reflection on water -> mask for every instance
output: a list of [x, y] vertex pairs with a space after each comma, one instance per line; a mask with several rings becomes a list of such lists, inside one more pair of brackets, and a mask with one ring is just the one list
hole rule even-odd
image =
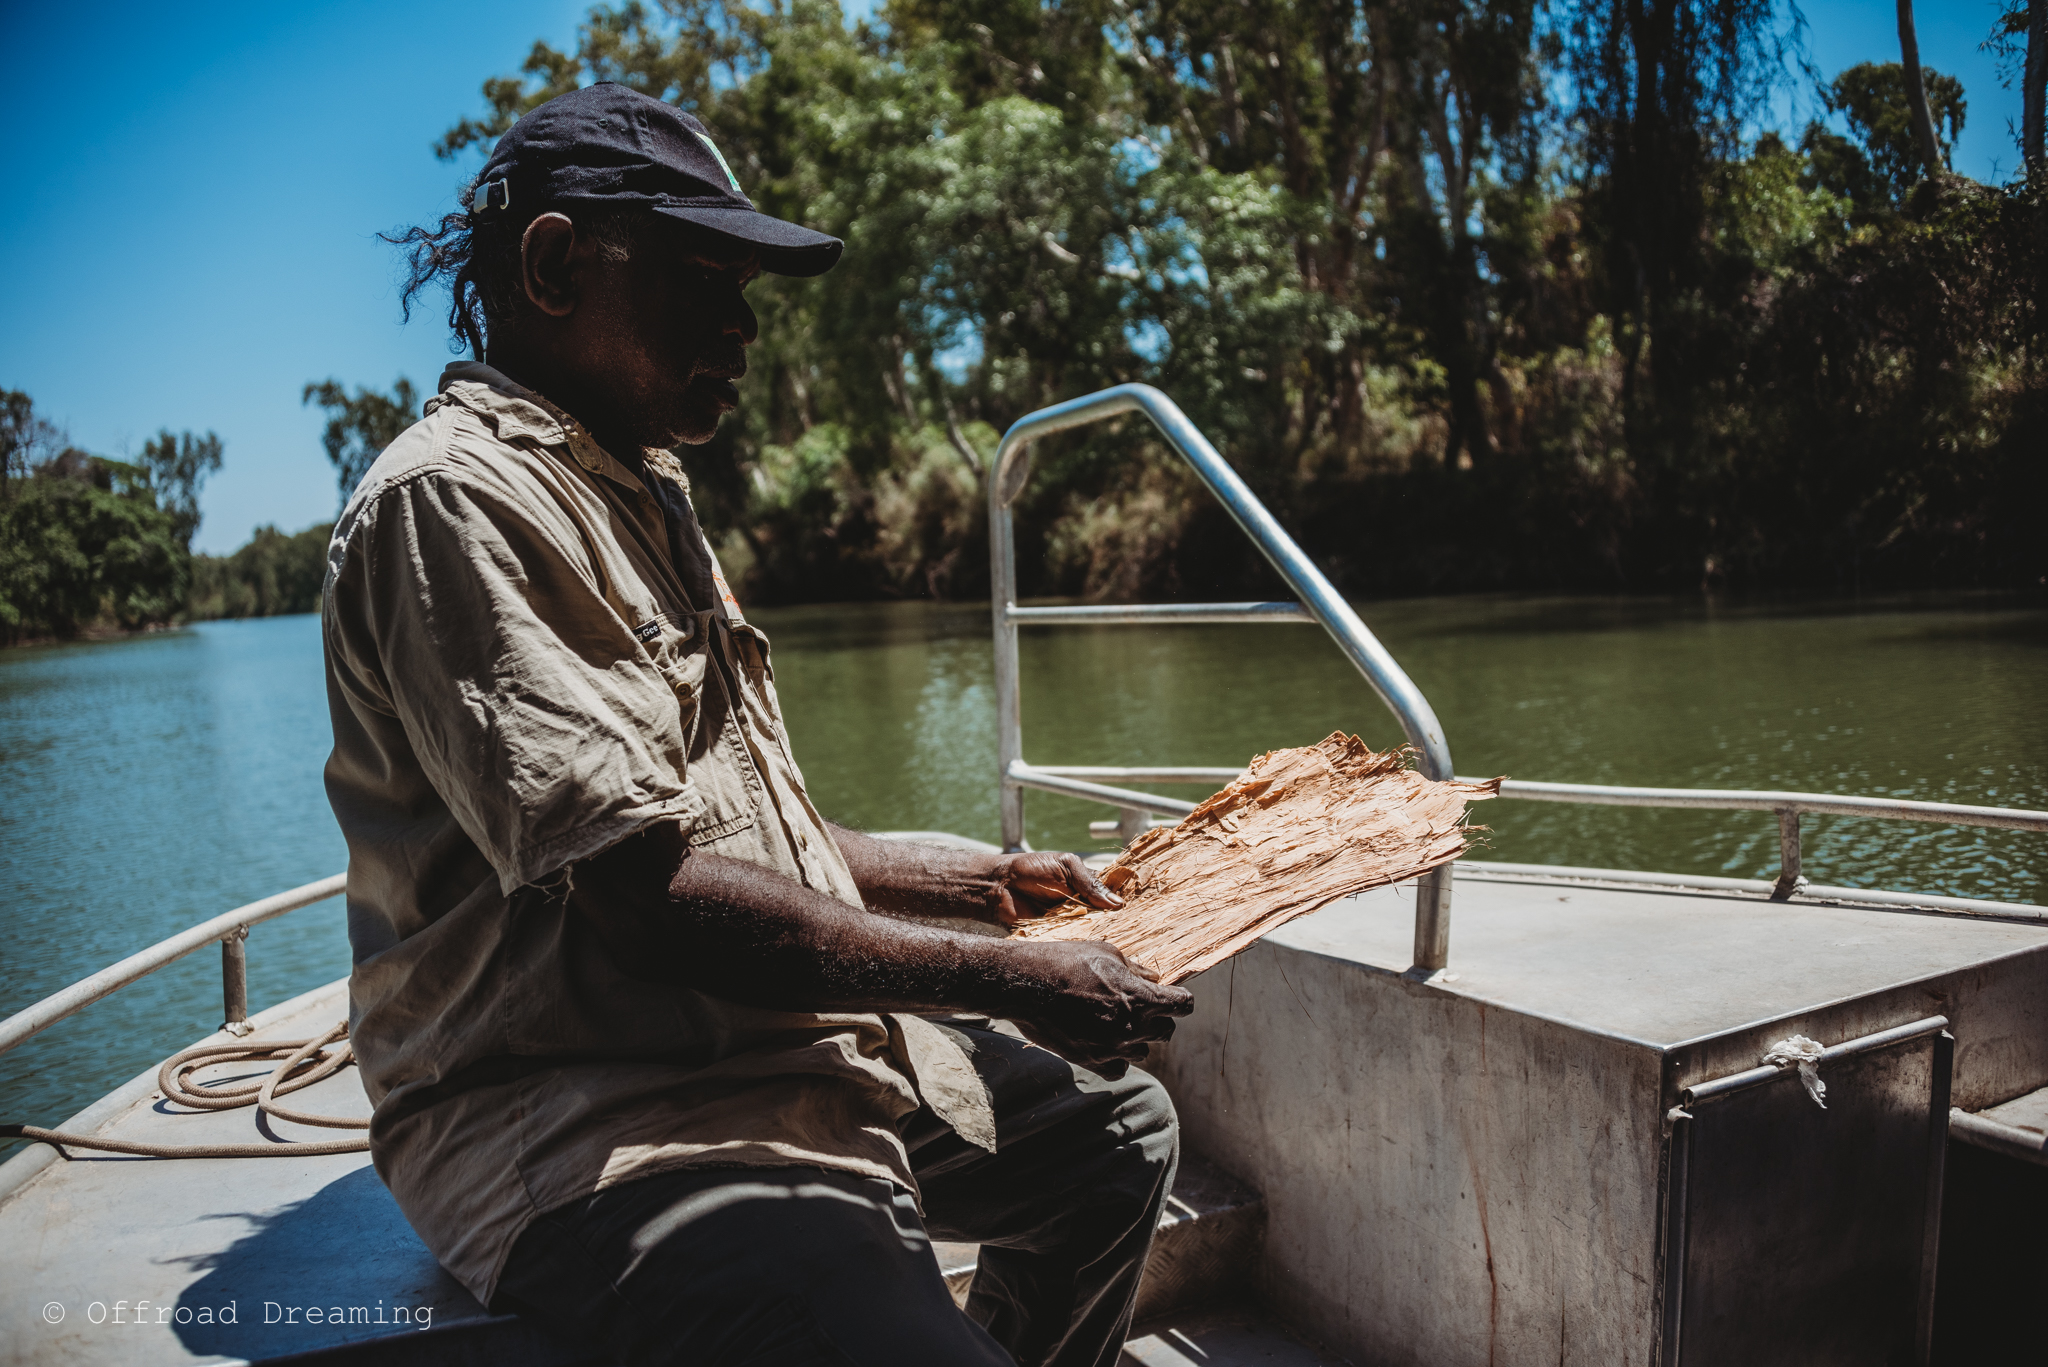
[[[2048, 807], [2048, 725], [2040, 706], [2048, 660], [2048, 613], [1984, 605], [1911, 603], [1875, 610], [1769, 607], [1722, 610], [1663, 601], [1481, 598], [1372, 604], [1363, 614], [1436, 707], [1460, 773], [1561, 781], [1666, 786], [1789, 788], [2017, 807]], [[993, 840], [997, 829], [992, 691], [986, 610], [908, 605], [804, 608], [761, 614], [777, 645], [779, 685], [813, 794], [831, 815], [869, 828], [942, 827]], [[1264, 749], [1310, 743], [1343, 728], [1381, 747], [1401, 740], [1399, 727], [1318, 628], [1298, 624], [1194, 627], [1032, 629], [1022, 635], [1025, 756], [1042, 764], [1240, 764]], [[1503, 801], [1478, 810], [1493, 832], [1484, 858], [1761, 877], [1776, 875], [1776, 826], [1770, 814], [1651, 811]], [[2016, 832], [1807, 816], [1805, 870], [1816, 881], [2040, 901], [2042, 837]], [[1038, 847], [1090, 848], [1085, 825], [1108, 809], [1034, 792], [1026, 796], [1029, 838]]]
[[[1783, 787], [2032, 808], [2048, 807], [2048, 724], [2040, 706], [2048, 657], [2048, 613], [1980, 600], [1915, 600], [1875, 607], [1771, 606], [1733, 609], [1651, 600], [1477, 598], [1370, 604], [1363, 614], [1436, 706], [1461, 774], [1674, 786]], [[0, 883], [7, 897], [0, 1016], [149, 943], [230, 906], [339, 870], [346, 858], [318, 780], [329, 742], [315, 618], [210, 625], [123, 641], [0, 653]], [[828, 816], [869, 829], [947, 829], [993, 839], [997, 822], [988, 614], [982, 606], [883, 604], [764, 610], [755, 615], [774, 640], [777, 682], [811, 791]], [[1262, 626], [1029, 630], [1023, 637], [1025, 754], [1035, 762], [1228, 765], [1345, 728], [1382, 747], [1400, 740], [1399, 728], [1316, 627]], [[0, 1060], [0, 1118], [51, 1124], [219, 1022], [218, 957], [210, 948], [118, 994]], [[1502, 802], [1480, 808], [1495, 859], [1759, 876], [1775, 873], [1775, 825], [1769, 814], [1666, 812]], [[1809, 816], [1806, 872], [1817, 881], [2041, 902], [2044, 836]], [[251, 939], [251, 1003], [269, 1005], [346, 973], [348, 955], [338, 902], [256, 928]], [[1085, 826], [1108, 809], [1031, 793], [1028, 831], [1035, 846], [1092, 849]]]

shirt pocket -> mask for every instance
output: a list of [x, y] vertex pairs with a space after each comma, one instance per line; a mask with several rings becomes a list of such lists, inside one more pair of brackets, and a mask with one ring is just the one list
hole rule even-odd
[[746, 622], [735, 622], [730, 625], [736, 659], [750, 681], [758, 687], [765, 681], [772, 681], [773, 675], [768, 638], [756, 628]]
[[691, 838], [693, 846], [724, 839], [754, 826], [763, 800], [762, 781], [741, 729], [746, 723], [746, 704], [728, 696], [729, 675], [712, 660], [718, 626], [716, 611], [655, 613], [633, 631], [675, 693], [686, 754], [688, 782], [705, 804]]
[[702, 713], [702, 698], [708, 665], [707, 635], [697, 615], [656, 612], [633, 629], [633, 633], [675, 695], [678, 703], [680, 728], [687, 738]]

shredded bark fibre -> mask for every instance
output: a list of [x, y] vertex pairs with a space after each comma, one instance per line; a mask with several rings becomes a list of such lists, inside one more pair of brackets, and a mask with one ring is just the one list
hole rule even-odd
[[1477, 829], [1464, 824], [1466, 803], [1497, 796], [1501, 779], [1472, 783], [1430, 780], [1408, 767], [1409, 749], [1378, 753], [1340, 730], [1318, 745], [1262, 753], [1239, 779], [1205, 801], [1176, 826], [1155, 828], [1131, 843], [1101, 878], [1126, 901], [1122, 908], [1096, 911], [1073, 899], [1013, 933], [1020, 938], [1108, 941], [1170, 983], [1178, 982], [1232, 957], [1272, 929], [1351, 894], [1409, 879], [1458, 858]]

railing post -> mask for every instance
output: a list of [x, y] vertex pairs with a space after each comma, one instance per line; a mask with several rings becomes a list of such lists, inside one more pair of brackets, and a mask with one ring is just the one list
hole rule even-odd
[[1151, 812], [1136, 808], [1124, 807], [1119, 809], [1119, 819], [1117, 825], [1117, 837], [1126, 847], [1150, 831], [1152, 824]]
[[1779, 826], [1781, 857], [1781, 871], [1769, 900], [1778, 902], [1788, 901], [1807, 881], [1802, 874], [1802, 858], [1799, 808], [1794, 807], [1782, 807], [1775, 809]]
[[1026, 849], [1022, 787], [1011, 780], [1011, 766], [1022, 759], [1018, 626], [1008, 617], [1016, 596], [1016, 572], [1013, 517], [1008, 503], [1022, 485], [1022, 470], [1012, 482], [1001, 479], [1000, 451], [988, 481], [995, 694], [998, 731], [998, 757], [1000, 844], [1007, 853]]
[[248, 1022], [247, 967], [246, 945], [249, 934], [248, 926], [240, 926], [221, 938], [224, 1011], [223, 1031], [238, 1037], [248, 1034], [253, 1029]]
[[[1198, 428], [1162, 392], [1142, 384], [1124, 384], [1027, 414], [1006, 430], [991, 461], [988, 481], [1003, 846], [1007, 850], [1023, 850], [1022, 793], [1011, 772], [1022, 761], [1021, 720], [1018, 704], [1015, 554], [1009, 507], [1029, 479], [1031, 443], [1042, 437], [1134, 410], [1142, 411], [1169, 445], [1173, 446], [1297, 595], [1302, 608], [1323, 625], [1382, 701], [1395, 713], [1417, 754], [1416, 768], [1431, 780], [1449, 781], [1454, 775], [1442, 728], [1426, 699], [1349, 605]], [[1428, 875], [1418, 886], [1415, 934], [1416, 964], [1433, 972], [1446, 964], [1452, 883], [1448, 869]]]
[[1431, 974], [1447, 966], [1453, 868], [1449, 863], [1424, 873], [1417, 881], [1412, 967]]

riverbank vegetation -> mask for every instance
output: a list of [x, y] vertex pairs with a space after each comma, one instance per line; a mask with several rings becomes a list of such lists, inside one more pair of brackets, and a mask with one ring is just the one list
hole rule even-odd
[[218, 436], [162, 433], [146, 442], [138, 460], [129, 463], [92, 454], [73, 446], [64, 432], [35, 414], [31, 397], [18, 391], [0, 392], [0, 643], [42, 636], [71, 636], [90, 629], [129, 630], [170, 622], [184, 607], [191, 577], [190, 537], [198, 524], [197, 494], [206, 475], [220, 466], [222, 447]]
[[[1946, 151], [1968, 114], [1961, 84], [1883, 53], [1818, 85], [1804, 76], [1793, 18], [1765, 0], [1437, 4], [1427, 0], [1013, 3], [895, 0], [850, 29], [830, 2], [668, 0], [594, 8], [572, 52], [537, 44], [522, 71], [485, 83], [486, 110], [446, 133], [445, 156], [479, 148], [540, 100], [591, 79], [621, 80], [700, 113], [760, 207], [846, 238], [846, 259], [818, 281], [762, 280], [751, 293], [764, 322], [741, 412], [710, 449], [683, 452], [723, 557], [757, 600], [986, 594], [983, 480], [997, 433], [1029, 409], [1125, 380], [1157, 384], [1187, 411], [1345, 590], [1366, 594], [1496, 588], [1818, 590], [2043, 584], [2048, 544], [2032, 523], [2048, 492], [2048, 386], [2041, 333], [2048, 234], [2040, 143], [2041, 0], [2012, 4], [1998, 31], [2023, 88], [2027, 181], [1987, 186], [1950, 173]], [[1260, 593], [1273, 584], [1224, 516], [1136, 420], [1046, 442], [1017, 512], [1026, 591], [1102, 597]], [[1842, 119], [1769, 130], [1771, 98], [1794, 86]]]
[[[2048, 499], [2046, 0], [2005, 0], [1988, 41], [2022, 91], [2018, 180], [1991, 186], [1952, 173], [1947, 153], [1968, 119], [1968, 93], [1956, 79], [1885, 52], [1824, 79], [1806, 67], [1795, 12], [1766, 0], [1231, 0], [1013, 0], [891, 0], [850, 28], [832, 0], [664, 0], [593, 8], [571, 52], [537, 43], [522, 70], [484, 83], [485, 109], [444, 133], [441, 154], [471, 158], [523, 111], [578, 83], [617, 79], [700, 113], [760, 207], [846, 238], [846, 258], [826, 277], [754, 284], [763, 330], [739, 411], [710, 447], [680, 452], [727, 570], [753, 602], [987, 594], [986, 471], [1000, 431], [1026, 411], [1119, 382], [1152, 383], [1181, 405], [1345, 592], [1373, 595], [1491, 590], [1820, 592], [2048, 586], [2048, 541], [2034, 524]], [[81, 452], [12, 392], [0, 395], [0, 641], [316, 609], [326, 528], [263, 529], [231, 556], [192, 555], [199, 485], [222, 458], [218, 437], [161, 432], [132, 463]], [[1042, 442], [1016, 514], [1023, 591], [1097, 598], [1250, 596], [1280, 587], [1191, 474], [1135, 418]], [[419, 408], [403, 377], [388, 394], [331, 380], [305, 385], [344, 496]], [[1770, 128], [1770, 110], [1804, 105], [1796, 127]]]
[[319, 611], [331, 524], [320, 524], [290, 535], [271, 525], [257, 527], [248, 543], [228, 556], [195, 555], [190, 595], [184, 615], [187, 620], [237, 619]]
[[217, 435], [162, 432], [145, 443], [137, 462], [95, 456], [74, 446], [64, 431], [36, 415], [31, 395], [0, 391], [0, 644], [142, 630], [183, 621], [315, 611], [319, 604], [328, 527], [322, 525], [289, 537], [270, 527], [258, 528], [249, 544], [226, 558], [191, 553], [190, 541], [199, 523], [198, 496], [205, 479], [223, 463], [223, 444]]

